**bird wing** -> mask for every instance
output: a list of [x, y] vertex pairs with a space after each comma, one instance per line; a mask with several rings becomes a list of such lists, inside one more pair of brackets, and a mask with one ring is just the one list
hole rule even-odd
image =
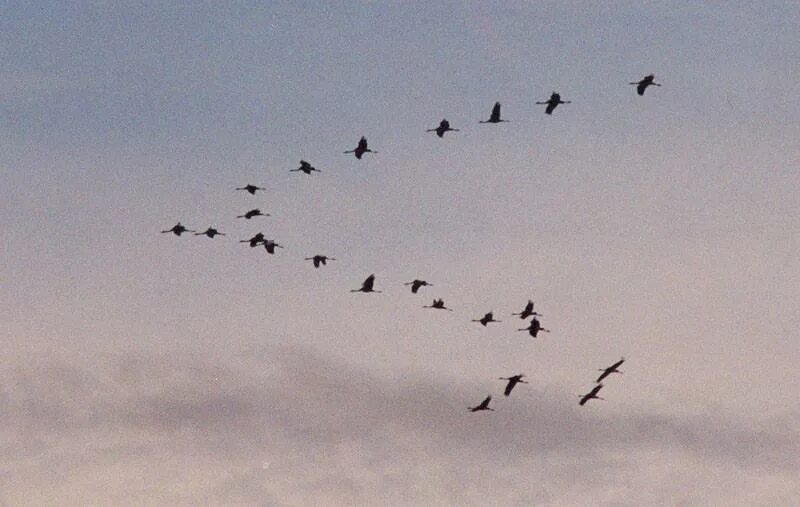
[[615, 370], [622, 364], [623, 364], [625, 360], [624, 358], [620, 358], [622, 359], [615, 363], [610, 367], [610, 369]]
[[371, 275], [365, 279], [362, 285], [362, 290], [364, 290], [369, 291], [373, 289], [375, 277], [373, 273], [372, 275]]
[[490, 394], [486, 399], [482, 401], [478, 408], [484, 409], [487, 408], [492, 398]]
[[501, 108], [501, 104], [498, 102], [496, 102], [493, 108], [491, 113], [490, 120], [492, 122], [497, 122], [500, 120]]
[[647, 87], [649, 83], [643, 82], [638, 83], [637, 90], [638, 95], [643, 96]]
[[314, 257], [313, 260], [313, 264], [315, 268], [318, 268], [320, 264], [320, 258], [316, 257]]
[[504, 395], [507, 396], [510, 394], [517, 382], [513, 377], [511, 379], [510, 377], [504, 391]]
[[357, 149], [364, 150], [366, 150], [368, 146], [366, 138], [362, 136], [362, 137], [359, 142], [358, 145]]

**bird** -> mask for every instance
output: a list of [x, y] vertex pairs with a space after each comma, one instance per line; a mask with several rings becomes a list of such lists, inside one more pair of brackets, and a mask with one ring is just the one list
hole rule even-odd
[[604, 398], [598, 397], [597, 394], [603, 386], [603, 384], [597, 384], [590, 392], [584, 395], [579, 395], [581, 398], [578, 405], [584, 405], [588, 400], [595, 399], [604, 400]]
[[356, 148], [352, 150], [345, 151], [344, 153], [354, 153], [357, 159], [361, 159], [364, 153], [379, 153], [368, 148], [368, 144], [366, 138], [362, 136]]
[[275, 252], [275, 248], [284, 248], [282, 245], [278, 244], [273, 240], [264, 240], [262, 244], [263, 244], [266, 250], [269, 254], [274, 254]]
[[484, 326], [485, 327], [488, 323], [493, 322], [502, 322], [497, 320], [493, 319], [493, 312], [488, 312], [480, 319], [473, 319], [472, 322], [478, 322]]
[[177, 224], [170, 229], [161, 231], [161, 233], [167, 233], [171, 232], [175, 234], [176, 236], [180, 236], [185, 232], [192, 232], [192, 233], [196, 232], [196, 231], [188, 229], [179, 222]]
[[311, 164], [304, 160], [300, 160], [300, 168], [290, 170], [290, 172], [294, 172], [301, 171], [309, 176], [313, 171], [322, 172], [311, 165]]
[[329, 257], [328, 257], [324, 255], [314, 255], [313, 257], [309, 258], [305, 258], [305, 260], [312, 260], [315, 268], [319, 268], [321, 264], [322, 265], [326, 265], [327, 260], [331, 260], [332, 261], [337, 259]]
[[641, 80], [637, 82], [630, 82], [629, 84], [633, 85], [637, 85], [637, 91], [638, 95], [643, 96], [647, 87], [652, 85], [653, 86], [660, 86], [662, 85], [654, 82], [654, 74], [649, 74]]
[[596, 383], [600, 383], [606, 377], [613, 373], [618, 373], [622, 374], [623, 372], [619, 371], [618, 368], [625, 360], [623, 356], [619, 361], [608, 367], [604, 369], [597, 370], [604, 372], [597, 378]]
[[265, 238], [263, 234], [263, 233], [258, 232], [260, 233], [258, 233], [248, 240], [240, 240], [240, 242], [245, 243], [249, 243], [251, 248], [256, 246], [265, 241]]
[[243, 187], [236, 188], [236, 190], [243, 190], [248, 192], [252, 195], [255, 195], [256, 191], [259, 190], [267, 190], [264, 188], [260, 187], [250, 184], [247, 185]]
[[550, 330], [542, 328], [539, 320], [534, 317], [531, 322], [528, 328], [518, 329], [518, 331], [529, 331], [529, 333], [532, 337], [536, 338], [539, 332], [550, 332]]
[[519, 313], [514, 313], [510, 315], [514, 316], [519, 315], [521, 319], [525, 319], [530, 316], [541, 316], [543, 315], [533, 311], [534, 306], [534, 302], [532, 300], [528, 300], [528, 302], [523, 311]]
[[453, 310], [445, 307], [443, 299], [434, 299], [432, 305], [423, 306], [423, 308], [443, 309], [444, 310], [453, 311]]
[[220, 232], [216, 229], [212, 227], [209, 227], [206, 231], [202, 232], [195, 232], [194, 235], [205, 235], [213, 239], [216, 235], [225, 236], [225, 234]]
[[568, 104], [572, 101], [562, 101], [560, 94], [554, 91], [551, 96], [547, 101], [536, 102], [537, 105], [542, 105], [547, 104], [547, 107], [545, 111], [546, 114], [550, 115], [559, 104]]
[[375, 275], [372, 274], [366, 278], [362, 284], [361, 288], [352, 290], [349, 292], [363, 292], [368, 293], [372, 292], [381, 293], [381, 291], [374, 290]]
[[403, 285], [411, 285], [411, 291], [416, 294], [421, 287], [426, 286], [433, 286], [433, 285], [424, 280], [422, 280], [416, 279], [411, 282], [408, 282]]
[[270, 214], [266, 214], [261, 212], [260, 209], [253, 209], [242, 215], [237, 216], [236, 218], [244, 218], [249, 220], [250, 219], [256, 216], [270, 216]]
[[492, 398], [491, 395], [489, 395], [478, 405], [474, 407], [468, 407], [468, 411], [475, 412], [485, 410], [494, 411], [494, 409], [493, 409], [488, 406]]
[[440, 122], [439, 126], [433, 129], [428, 129], [427, 132], [436, 132], [438, 137], [442, 138], [445, 133], [449, 131], [454, 131], [458, 132], [460, 129], [452, 129], [448, 120], [444, 119]]
[[529, 383], [521, 379], [526, 376], [523, 374], [519, 374], [509, 377], [500, 377], [499, 379], [508, 381], [504, 391], [504, 396], [509, 396], [511, 392], [517, 383], [524, 383], [526, 384]]
[[483, 121], [479, 121], [479, 123], [493, 123], [508, 122], [507, 120], [503, 120], [500, 118], [501, 114], [501, 104], [497, 101], [493, 107], [489, 120]]

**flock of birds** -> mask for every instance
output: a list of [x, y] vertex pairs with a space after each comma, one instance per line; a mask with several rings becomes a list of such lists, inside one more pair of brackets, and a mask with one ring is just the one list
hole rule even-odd
[[[535, 339], [540, 332], [550, 333], [549, 329], [543, 328], [538, 318], [543, 315], [534, 311], [534, 302], [530, 299], [521, 312], [510, 314], [524, 320], [532, 317], [527, 327], [519, 328], [518, 331], [526, 331]], [[614, 373], [623, 373], [618, 369], [626, 360], [622, 358], [610, 366], [597, 370], [602, 372], [596, 380], [594, 386], [588, 393], [580, 395], [579, 405], [583, 406], [592, 399], [604, 400], [597, 395], [603, 387], [602, 381]], [[179, 222], [171, 228], [160, 232], [180, 236], [187, 232], [198, 236], [202, 235], [212, 238], [226, 235], [212, 226], [201, 232], [189, 229]], [[276, 248], [285, 248], [272, 239], [268, 239], [260, 232], [248, 239], [240, 240], [241, 243], [247, 243], [252, 248], [262, 245], [269, 254], [274, 254]], [[503, 395], [508, 397], [517, 384], [527, 384], [525, 373], [498, 378], [506, 382]], [[548, 100], [536, 102], [537, 105], [546, 105], [545, 113], [551, 115], [558, 105], [572, 103], [561, 99], [561, 95], [554, 91]], [[344, 152], [346, 154], [353, 153], [359, 161], [365, 153], [379, 153], [369, 148], [366, 137], [362, 137], [355, 148]], [[649, 74], [639, 81], [628, 83], [637, 86], [638, 95], [643, 96], [648, 86], [662, 86], [654, 81], [654, 74]], [[376, 293], [383, 292], [375, 289], [375, 275], [371, 274], [362, 283], [360, 288], [351, 290], [351, 292]], [[428, 129], [427, 132], [435, 132], [438, 137], [443, 138], [445, 133], [460, 131], [451, 127], [448, 120], [443, 119], [436, 128]], [[304, 259], [312, 262], [315, 269], [337, 259], [326, 255], [316, 254]], [[501, 105], [498, 101], [493, 107], [489, 119], [478, 123], [499, 123], [508, 121], [501, 118]], [[495, 411], [489, 406], [493, 396], [489, 395], [475, 407], [468, 407], [469, 412]], [[258, 217], [270, 217], [269, 213], [264, 213], [257, 207], [235, 217], [248, 220]], [[403, 285], [410, 286], [412, 293], [417, 294], [420, 288], [434, 286], [425, 280], [416, 279]], [[300, 160], [300, 167], [289, 172], [302, 172], [307, 175], [320, 171], [304, 160]], [[490, 311], [480, 318], [471, 320], [484, 326], [502, 321], [494, 319], [494, 313]], [[454, 311], [445, 306], [444, 299], [433, 299], [433, 303], [422, 307], [449, 311]], [[254, 195], [265, 188], [250, 184], [235, 189]]]

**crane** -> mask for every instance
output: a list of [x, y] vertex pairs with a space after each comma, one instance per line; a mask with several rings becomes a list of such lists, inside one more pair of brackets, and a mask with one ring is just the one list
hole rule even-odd
[[213, 239], [216, 235], [225, 236], [225, 234], [220, 232], [216, 229], [212, 227], [209, 227], [206, 231], [202, 232], [195, 232], [194, 235], [205, 235]]
[[490, 394], [478, 405], [474, 407], [468, 407], [468, 410], [472, 412], [482, 411], [484, 410], [493, 411], [495, 410], [491, 408], [490, 409], [489, 404], [492, 398]]
[[321, 264], [322, 265], [326, 265], [327, 260], [333, 261], [337, 259], [329, 257], [322, 255], [315, 255], [310, 258], [305, 258], [305, 260], [312, 260], [315, 268], [319, 268]]
[[262, 244], [264, 245], [266, 251], [270, 254], [274, 254], [275, 252], [275, 248], [284, 248], [282, 245], [278, 244], [273, 240], [265, 239]]
[[270, 214], [266, 214], [261, 212], [260, 209], [254, 209], [249, 211], [242, 215], [237, 216], [236, 218], [244, 218], [249, 220], [250, 219], [256, 216], [271, 216]]
[[314, 171], [318, 172], [322, 172], [311, 165], [311, 164], [304, 160], [300, 160], [300, 168], [290, 170], [290, 172], [296, 172], [301, 171], [309, 176]]
[[423, 308], [427, 308], [440, 309], [449, 311], [453, 311], [452, 309], [446, 308], [443, 299], [434, 299], [432, 305], [423, 306]]
[[362, 284], [360, 289], [351, 290], [350, 292], [363, 292], [367, 293], [374, 292], [379, 293], [383, 291], [374, 290], [375, 275], [372, 274], [366, 278]]
[[578, 404], [582, 406], [587, 402], [592, 399], [604, 400], [604, 398], [598, 397], [597, 394], [602, 388], [604, 384], [597, 384], [590, 392], [584, 395], [579, 395], [581, 398]]
[[534, 302], [532, 300], [528, 300], [528, 302], [522, 312], [518, 313], [513, 313], [512, 316], [519, 315], [521, 319], [525, 319], [530, 316], [541, 316], [543, 315], [533, 311], [534, 306]]
[[532, 337], [536, 338], [539, 332], [550, 332], [550, 330], [542, 328], [539, 320], [534, 317], [530, 323], [529, 327], [517, 330], [519, 331], [529, 331], [529, 333]]
[[258, 233], [248, 240], [240, 240], [240, 242], [245, 243], [249, 243], [250, 247], [255, 247], [265, 241], [265, 238], [263, 233], [260, 232]]
[[625, 361], [624, 357], [612, 365], [604, 369], [597, 370], [603, 372], [598, 378], [595, 382], [599, 383], [608, 376], [613, 373], [618, 373], [622, 374], [623, 372], [619, 371], [618, 368]]
[[554, 91], [551, 96], [547, 101], [536, 102], [537, 105], [547, 105], [545, 112], [546, 114], [550, 115], [559, 104], [568, 104], [572, 101], [562, 101], [560, 94]]
[[452, 129], [448, 120], [444, 119], [440, 122], [439, 126], [433, 129], [428, 129], [427, 132], [435, 132], [438, 137], [442, 138], [445, 133], [449, 131], [454, 131], [458, 132], [460, 129]]
[[511, 392], [517, 383], [522, 383], [526, 384], [529, 383], [521, 379], [526, 376], [523, 374], [519, 374], [509, 377], [500, 377], [499, 379], [508, 381], [504, 391], [504, 396], [509, 396]]
[[421, 287], [426, 286], [433, 286], [433, 285], [424, 280], [415, 279], [415, 280], [406, 283], [403, 285], [410, 285], [412, 293], [416, 294]]
[[252, 195], [255, 195], [256, 191], [261, 190], [267, 190], [264, 188], [260, 187], [250, 184], [247, 185], [243, 187], [236, 188], [236, 190], [243, 190], [248, 192]]
[[161, 233], [167, 233], [171, 232], [175, 234], [176, 236], [180, 236], [185, 232], [192, 232], [192, 233], [196, 232], [196, 231], [188, 229], [179, 222], [177, 224], [170, 229], [161, 231]]
[[641, 80], [637, 82], [630, 82], [629, 85], [637, 85], [637, 91], [638, 95], [643, 96], [648, 86], [656, 86], [660, 87], [662, 85], [654, 82], [654, 74], [649, 74]]
[[479, 123], [494, 123], [507, 122], [509, 121], [501, 119], [501, 106], [500, 102], [496, 102], [493, 108], [489, 119], [485, 121], [479, 121]]
[[344, 153], [354, 153], [357, 159], [361, 159], [364, 153], [379, 153], [368, 148], [368, 144], [366, 138], [362, 136], [356, 148], [352, 150], [345, 151]]
[[498, 320], [493, 319], [493, 312], [488, 312], [480, 319], [473, 319], [472, 322], [478, 322], [484, 326], [485, 327], [488, 323], [493, 322], [503, 322]]

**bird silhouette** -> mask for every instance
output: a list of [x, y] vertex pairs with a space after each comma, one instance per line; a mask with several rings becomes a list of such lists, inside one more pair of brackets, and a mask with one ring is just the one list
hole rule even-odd
[[198, 235], [205, 235], [213, 239], [216, 235], [225, 236], [225, 234], [220, 232], [216, 229], [212, 227], [209, 227], [206, 231], [202, 232], [197, 232], [193, 234]]
[[554, 91], [551, 96], [547, 101], [536, 102], [537, 105], [542, 105], [546, 104], [547, 106], [545, 113], [550, 115], [559, 104], [568, 104], [572, 101], [562, 101], [560, 94]]
[[260, 209], [254, 209], [249, 211], [242, 215], [237, 216], [236, 218], [244, 218], [249, 220], [250, 219], [256, 216], [271, 216], [270, 214], [266, 214], [261, 212]]
[[608, 367], [604, 369], [597, 370], [604, 372], [597, 378], [596, 383], [599, 383], [608, 376], [613, 373], [618, 373], [622, 374], [623, 372], [619, 371], [618, 368], [625, 360], [623, 356], [619, 361]]
[[434, 299], [432, 304], [430, 305], [423, 306], [423, 308], [427, 308], [440, 309], [449, 311], [453, 311], [452, 309], [446, 308], [443, 299]]
[[379, 293], [383, 291], [374, 290], [375, 275], [372, 274], [366, 278], [362, 284], [361, 288], [352, 290], [349, 292], [363, 292], [367, 293], [374, 292]]
[[534, 302], [532, 300], [528, 300], [528, 302], [523, 311], [519, 313], [514, 313], [510, 315], [514, 316], [519, 315], [521, 319], [525, 319], [530, 316], [541, 316], [543, 315], [533, 311], [534, 306]]
[[500, 102], [496, 102], [493, 108], [489, 119], [485, 121], [479, 121], [479, 123], [494, 123], [507, 122], [507, 120], [501, 119], [501, 106]]
[[529, 383], [521, 379], [525, 377], [523, 373], [509, 377], [500, 377], [499, 379], [508, 381], [504, 391], [504, 396], [509, 396], [511, 392], [517, 383], [525, 383], [525, 384]]
[[256, 246], [264, 242], [265, 240], [264, 234], [259, 232], [260, 233], [258, 233], [248, 240], [240, 240], [240, 242], [245, 243], [249, 243], [251, 248]]
[[167, 233], [171, 232], [175, 234], [176, 236], [180, 236], [185, 232], [192, 232], [192, 233], [196, 232], [196, 231], [188, 229], [185, 227], [179, 222], [177, 224], [170, 229], [161, 231], [161, 233]]
[[368, 144], [366, 138], [362, 136], [356, 148], [352, 150], [345, 151], [344, 153], [354, 153], [357, 159], [361, 159], [364, 153], [379, 153], [368, 148]]
[[236, 188], [236, 190], [243, 190], [248, 192], [252, 195], [255, 195], [256, 191], [259, 190], [267, 190], [264, 188], [260, 187], [250, 184], [247, 185], [243, 187]]
[[478, 405], [474, 407], [468, 407], [468, 410], [472, 412], [482, 411], [484, 410], [493, 411], [495, 410], [491, 408], [490, 409], [489, 404], [492, 398], [491, 395], [489, 395]]
[[536, 338], [539, 332], [550, 332], [550, 330], [542, 328], [539, 320], [534, 317], [530, 323], [529, 327], [520, 329], [517, 331], [529, 331], [529, 333], [532, 337]]
[[426, 286], [433, 286], [433, 285], [424, 280], [422, 280], [416, 279], [411, 282], [408, 282], [403, 285], [411, 285], [411, 291], [416, 294], [421, 287]]
[[578, 404], [582, 406], [589, 400], [594, 399], [604, 400], [604, 398], [598, 397], [597, 394], [603, 386], [603, 384], [597, 384], [590, 392], [584, 395], [580, 395], [581, 398]]
[[329, 260], [333, 261], [335, 258], [328, 257], [324, 255], [314, 255], [313, 257], [309, 258], [305, 258], [305, 260], [312, 260], [315, 268], [319, 268], [321, 264], [322, 265], [326, 265], [326, 262]]
[[439, 126], [433, 129], [428, 129], [427, 132], [436, 132], [438, 137], [442, 138], [445, 133], [449, 131], [454, 131], [458, 132], [460, 129], [452, 129], [448, 120], [444, 119], [440, 122]]
[[270, 254], [274, 254], [275, 252], [275, 248], [284, 248], [282, 245], [278, 244], [273, 240], [265, 239], [262, 244], [265, 248], [266, 251]]
[[294, 172], [301, 171], [309, 176], [314, 171], [318, 172], [322, 172], [311, 165], [311, 164], [304, 160], [300, 160], [300, 168], [290, 170], [290, 172]]
[[643, 96], [648, 86], [656, 86], [660, 87], [662, 85], [654, 82], [654, 74], [649, 74], [641, 80], [637, 82], [630, 82], [629, 84], [633, 85], [637, 85], [637, 91], [638, 95]]
[[480, 319], [473, 319], [472, 322], [478, 322], [484, 326], [485, 327], [488, 323], [493, 322], [502, 322], [497, 320], [493, 319], [493, 312], [488, 312]]

